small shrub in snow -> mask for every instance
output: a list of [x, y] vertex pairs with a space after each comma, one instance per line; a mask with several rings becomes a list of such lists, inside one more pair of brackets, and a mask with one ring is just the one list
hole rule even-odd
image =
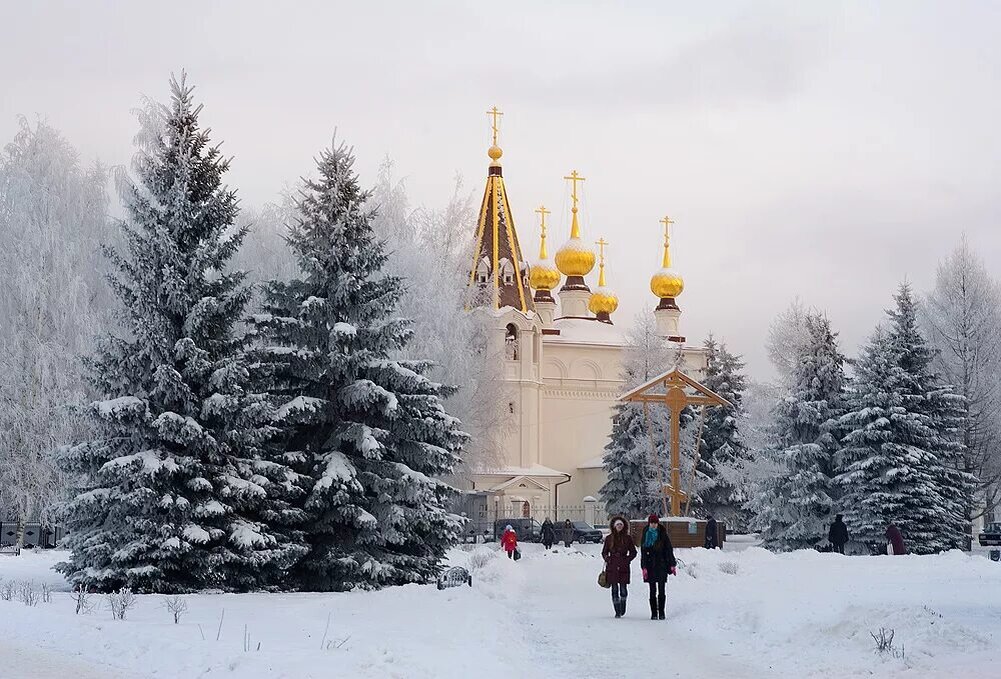
[[18, 599], [27, 606], [36, 606], [39, 600], [39, 592], [35, 589], [33, 581], [23, 581], [18, 584]]
[[108, 606], [113, 615], [113, 619], [120, 620], [124, 620], [127, 613], [137, 602], [135, 594], [128, 588], [123, 588], [116, 592], [113, 592], [107, 595]]
[[876, 651], [881, 654], [887, 654], [899, 659], [904, 659], [904, 647], [897, 648], [893, 646], [894, 636], [894, 630], [890, 629], [880, 628], [878, 635], [870, 631], [870, 633], [876, 645]]
[[719, 563], [719, 570], [725, 574], [734, 575], [738, 574], [739, 567], [738, 563], [733, 561], [724, 561]]
[[469, 569], [473, 572], [482, 568], [493, 559], [498, 556], [498, 551], [487, 548], [479, 548], [470, 555], [469, 562]]
[[175, 624], [179, 624], [180, 618], [187, 612], [188, 608], [187, 601], [183, 597], [174, 595], [176, 596], [163, 597], [163, 606], [172, 616]]
[[52, 586], [48, 583], [43, 582], [40, 586], [40, 593], [42, 602], [47, 603], [51, 603], [52, 591]]
[[93, 603], [91, 599], [91, 594], [85, 585], [78, 585], [72, 590], [71, 597], [75, 604], [75, 614], [85, 613], [90, 613], [93, 607]]
[[16, 590], [16, 582], [8, 580], [0, 583], [0, 600], [7, 601], [13, 600]]

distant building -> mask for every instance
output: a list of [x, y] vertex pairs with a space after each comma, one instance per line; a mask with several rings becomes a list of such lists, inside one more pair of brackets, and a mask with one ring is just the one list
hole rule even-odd
[[[475, 248], [469, 275], [470, 298], [488, 309], [496, 323], [495, 346], [488, 356], [504, 356], [503, 380], [509, 385], [506, 404], [513, 421], [496, 456], [498, 467], [475, 469], [468, 480], [468, 490], [475, 491], [476, 505], [492, 517], [514, 516], [564, 518], [561, 508], [589, 506], [599, 522], [605, 520], [604, 509], [591, 502], [607, 479], [602, 466], [603, 449], [611, 432], [613, 408], [623, 390], [622, 363], [626, 340], [612, 317], [618, 305], [618, 297], [606, 284], [602, 239], [595, 243], [585, 240], [578, 210], [578, 184], [583, 180], [575, 171], [565, 178], [572, 182], [570, 235], [550, 261], [546, 244], [545, 208], [540, 208], [542, 233], [538, 260], [530, 266], [523, 255], [504, 183], [495, 123], [485, 191], [475, 230]], [[682, 277], [671, 268], [668, 235], [669, 221], [666, 217], [662, 267], [651, 278], [658, 333], [679, 346], [680, 368], [698, 380], [706, 366], [703, 349], [686, 346], [680, 328], [681, 310], [675, 300], [684, 288]], [[586, 279], [599, 264], [597, 286], [592, 290]]]

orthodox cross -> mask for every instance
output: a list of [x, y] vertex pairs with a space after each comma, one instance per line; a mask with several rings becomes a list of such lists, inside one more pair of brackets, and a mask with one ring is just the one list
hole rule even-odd
[[577, 212], [578, 197], [577, 192], [577, 183], [585, 181], [584, 177], [580, 176], [576, 170], [573, 170], [569, 176], [565, 176], [564, 179], [572, 181], [572, 198], [573, 206], [572, 211]]
[[551, 214], [550, 210], [546, 209], [544, 205], [539, 205], [541, 206], [534, 211], [540, 214], [541, 220], [540, 251], [540, 259], [547, 259], [545, 242], [546, 240], [546, 215]]
[[595, 244], [599, 245], [599, 250], [600, 266], [603, 267], [604, 265], [604, 247], [609, 244], [603, 237], [596, 241], [595, 240]]
[[674, 223], [668, 215], [659, 221], [664, 225], [664, 243], [663, 266], [665, 268], [670, 268], [669, 240], [669, 231], [670, 225]]
[[498, 127], [498, 118], [504, 114], [494, 105], [491, 110], [487, 111], [487, 114], [492, 117], [492, 123], [491, 123], [493, 139], [492, 143], [495, 147], [497, 145]]

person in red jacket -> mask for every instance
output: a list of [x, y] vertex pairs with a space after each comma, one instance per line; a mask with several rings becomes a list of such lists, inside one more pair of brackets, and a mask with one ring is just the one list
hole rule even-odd
[[512, 558], [517, 547], [517, 536], [511, 525], [507, 525], [501, 539], [501, 544], [504, 550], [506, 551], [508, 558]]

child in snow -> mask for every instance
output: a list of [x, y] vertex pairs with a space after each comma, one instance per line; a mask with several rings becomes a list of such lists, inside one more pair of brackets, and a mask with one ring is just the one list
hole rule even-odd
[[501, 544], [504, 550], [506, 551], [508, 558], [513, 558], [514, 553], [517, 548], [517, 535], [511, 525], [507, 525], [501, 539]]
[[635, 545], [629, 532], [626, 520], [620, 516], [612, 518], [611, 525], [611, 533], [605, 538], [602, 552], [602, 556], [605, 562], [605, 571], [606, 583], [610, 586], [615, 618], [621, 618], [626, 612], [627, 586], [630, 581], [630, 564], [637, 554]]
[[837, 514], [834, 521], [830, 526], [828, 539], [832, 546], [834, 552], [841, 554], [845, 553], [845, 546], [849, 540], [849, 534], [846, 526], [843, 520], [843, 514]]
[[671, 541], [666, 528], [661, 524], [658, 514], [651, 514], [648, 518], [648, 524], [644, 529], [641, 545], [641, 566], [644, 578], [649, 585], [649, 597], [652, 620], [665, 620], [666, 592], [666, 582], [668, 574], [676, 574], [676, 562]]

